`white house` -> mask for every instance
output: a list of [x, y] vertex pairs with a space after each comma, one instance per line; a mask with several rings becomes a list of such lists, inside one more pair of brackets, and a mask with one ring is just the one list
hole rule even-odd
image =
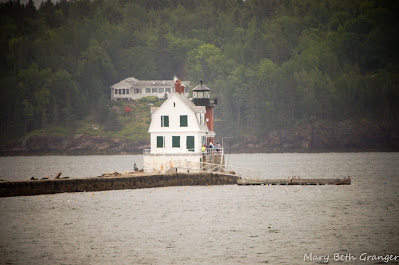
[[[203, 166], [202, 162], [209, 161], [209, 156], [217, 155], [221, 158], [222, 149], [217, 152], [203, 152], [202, 146], [208, 144], [214, 139], [215, 135], [213, 131], [213, 112], [214, 104], [209, 101], [206, 102], [202, 101], [197, 105], [185, 96], [184, 88], [180, 83], [178, 79], [175, 84], [175, 90], [161, 106], [151, 108], [151, 123], [149, 128], [149, 132], [151, 136], [151, 149], [144, 150], [144, 172], [164, 172], [173, 167], [196, 170], [200, 170]], [[207, 88], [208, 93], [211, 91]]]
[[[135, 100], [139, 99], [143, 97], [152, 96], [156, 96], [159, 98], [164, 98], [165, 94], [169, 95], [175, 92], [174, 84], [177, 79], [176, 75], [173, 80], [139, 80], [133, 77], [129, 77], [111, 86], [111, 100]], [[184, 93], [187, 97], [189, 92], [188, 88], [189, 82], [185, 81], [181, 82], [185, 85], [185, 91]]]

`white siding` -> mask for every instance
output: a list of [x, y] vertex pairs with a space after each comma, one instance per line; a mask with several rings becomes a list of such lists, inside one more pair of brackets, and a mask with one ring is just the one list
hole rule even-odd
[[[202, 136], [206, 136], [206, 134], [197, 132], [198, 133], [190, 132], [181, 133], [167, 132], [161, 132], [157, 133], [151, 133], [151, 154], [188, 154], [193, 153], [192, 151], [188, 151], [186, 147], [186, 142], [187, 136], [194, 136], [194, 143], [195, 153], [201, 152], [202, 142]], [[176, 148], [172, 147], [172, 136], [180, 136], [180, 148]], [[157, 148], [157, 136], [164, 136], [165, 138], [164, 142], [165, 148]]]

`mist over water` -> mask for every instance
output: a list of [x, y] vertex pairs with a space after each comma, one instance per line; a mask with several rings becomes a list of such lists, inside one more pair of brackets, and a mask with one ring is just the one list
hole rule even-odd
[[[304, 260], [304, 255], [312, 253], [312, 257], [329, 256], [329, 264], [375, 264], [382, 261], [363, 261], [359, 259], [362, 253], [373, 255], [399, 255], [399, 153], [341, 153], [301, 154], [291, 153], [287, 154], [236, 154], [225, 157], [229, 165], [247, 168], [234, 170], [261, 178], [283, 178], [297, 176], [304, 178], [340, 178], [350, 176], [353, 184], [345, 186], [200, 186], [76, 193], [6, 198], [0, 198], [0, 264], [232, 264], [319, 264], [319, 260]], [[142, 168], [142, 156], [74, 156], [0, 157], [0, 178], [8, 180], [25, 180], [31, 177], [53, 176], [61, 171], [63, 176], [78, 177], [94, 177], [108, 171], [131, 171], [134, 163]], [[351, 254], [356, 260], [343, 260], [339, 263], [333, 258], [336, 253], [343, 255]]]

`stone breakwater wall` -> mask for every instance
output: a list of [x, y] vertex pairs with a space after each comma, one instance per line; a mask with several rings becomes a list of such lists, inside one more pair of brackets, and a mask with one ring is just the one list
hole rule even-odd
[[0, 182], [0, 197], [24, 196], [46, 194], [50, 194], [70, 192], [89, 192], [110, 190], [133, 189], [161, 187], [176, 186], [211, 185], [229, 185], [236, 184], [239, 177], [235, 176], [221, 174], [201, 173], [180, 173], [178, 174], [136, 174], [113, 177], [105, 177], [73, 179], [48, 179], [40, 180], [18, 181], [4, 181]]

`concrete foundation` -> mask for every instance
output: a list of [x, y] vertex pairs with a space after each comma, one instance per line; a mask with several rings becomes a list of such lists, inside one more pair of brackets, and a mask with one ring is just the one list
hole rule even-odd
[[158, 187], [177, 186], [210, 185], [227, 185], [236, 184], [239, 177], [235, 176], [221, 174], [201, 173], [186, 173], [184, 174], [135, 174], [116, 177], [105, 177], [74, 179], [62, 179], [40, 180], [18, 181], [4, 181], [0, 182], [0, 197], [22, 196], [46, 194], [51, 194], [69, 192], [87, 192], [111, 190], [150, 188]]
[[161, 173], [165, 172], [171, 168], [180, 168], [185, 169], [189, 171], [191, 170], [196, 171], [200, 171], [201, 154], [197, 155], [164, 155], [166, 156], [160, 155], [147, 155], [143, 156], [143, 167], [145, 173], [156, 173], [161, 172]]

